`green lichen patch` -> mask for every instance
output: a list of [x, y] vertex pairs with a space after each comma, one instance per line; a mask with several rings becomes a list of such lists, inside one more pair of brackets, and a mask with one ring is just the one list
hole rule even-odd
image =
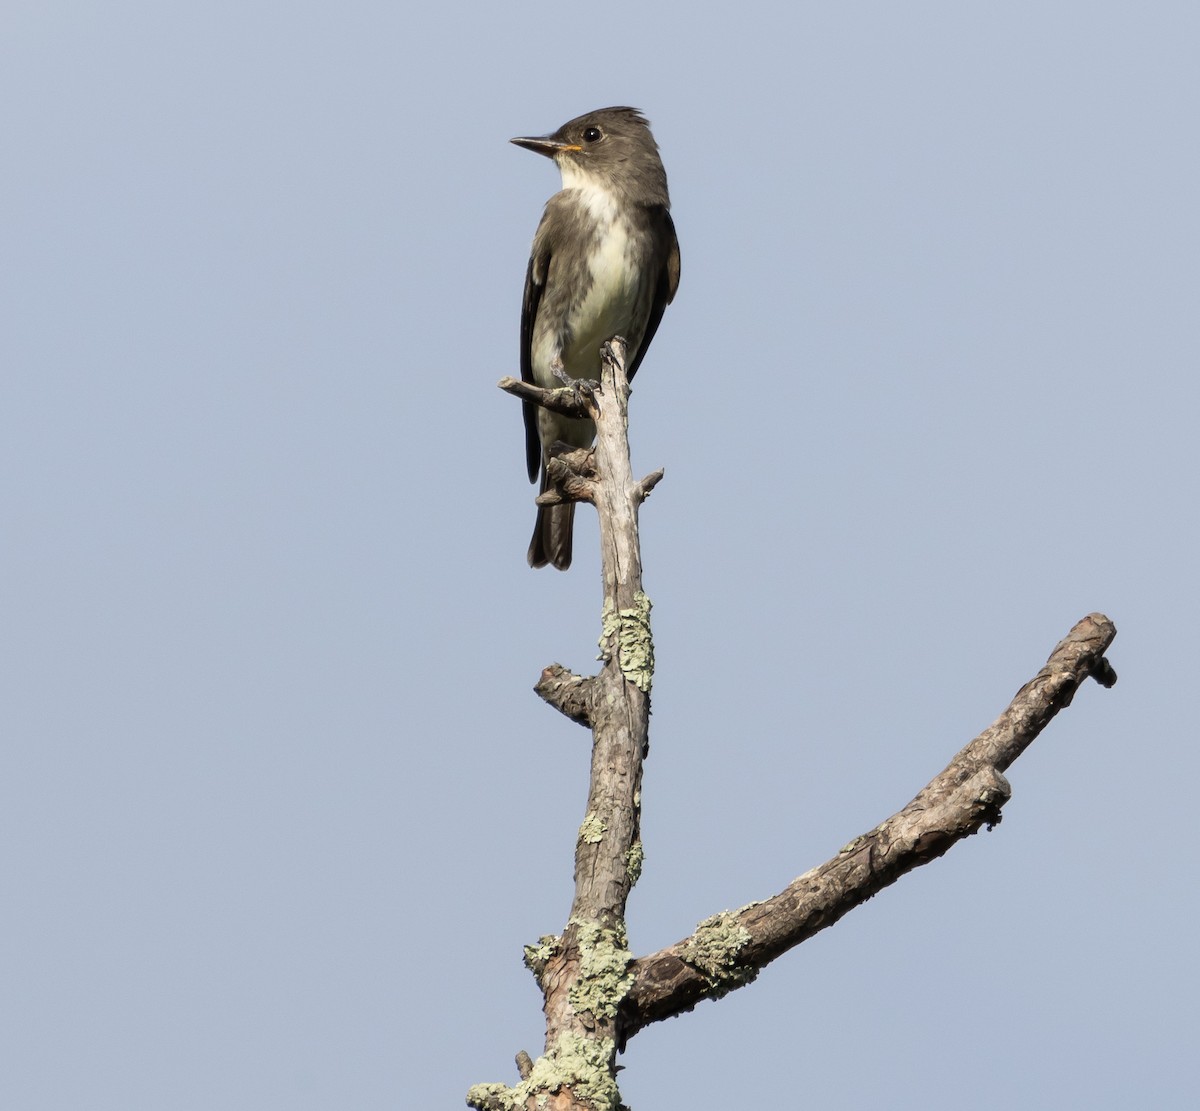
[[612, 928], [593, 922], [576, 922], [576, 937], [580, 958], [579, 974], [569, 993], [571, 1004], [577, 1014], [590, 1013], [598, 1021], [610, 1022], [615, 1017], [618, 1008], [632, 987], [633, 975], [631, 971], [632, 958], [623, 922]]
[[[566, 1033], [557, 1042], [551, 1059], [542, 1057], [541, 1062], [548, 1062], [547, 1075], [558, 1081], [557, 1085], [544, 1089], [552, 1092], [561, 1087], [570, 1087], [575, 1096], [591, 1104], [599, 1111], [616, 1111], [620, 1103], [620, 1094], [614, 1077], [615, 1041], [608, 1038], [592, 1038]], [[538, 1074], [538, 1066], [536, 1062], [529, 1081], [534, 1081]]]
[[568, 1087], [577, 1099], [589, 1103], [598, 1111], [616, 1111], [620, 1104], [620, 1095], [614, 1078], [615, 1042], [607, 1038], [588, 1038], [568, 1032], [560, 1037], [551, 1051], [535, 1061], [529, 1077], [514, 1087], [493, 1083], [475, 1085], [467, 1092], [467, 1104], [488, 1111], [517, 1111], [524, 1108], [530, 1097], [546, 1096]]
[[644, 850], [642, 841], [639, 839], [633, 843], [626, 853], [626, 862], [627, 874], [631, 888], [635, 885], [640, 877], [644, 861]]
[[501, 1083], [492, 1082], [473, 1085], [467, 1092], [466, 1101], [469, 1106], [485, 1111], [509, 1111], [517, 1106], [515, 1099], [515, 1089]]
[[615, 638], [618, 663], [623, 676], [646, 694], [651, 690], [654, 666], [654, 652], [650, 619], [651, 601], [643, 591], [637, 591], [634, 606], [617, 611], [607, 602], [602, 613], [601, 652], [599, 658], [606, 662], [611, 658], [610, 645]]
[[725, 911], [701, 922], [692, 936], [679, 950], [679, 958], [703, 975], [713, 990], [713, 997], [718, 998], [736, 988], [752, 982], [756, 978], [757, 970], [746, 966], [737, 960], [738, 953], [751, 939], [750, 933], [740, 925], [734, 912]]
[[582, 822], [579, 832], [579, 840], [584, 843], [595, 844], [601, 841], [607, 829], [605, 822], [593, 811], [589, 811]]
[[526, 967], [539, 978], [550, 960], [556, 953], [561, 941], [560, 937], [553, 935], [543, 935], [535, 945], [526, 945], [523, 949], [523, 959]]

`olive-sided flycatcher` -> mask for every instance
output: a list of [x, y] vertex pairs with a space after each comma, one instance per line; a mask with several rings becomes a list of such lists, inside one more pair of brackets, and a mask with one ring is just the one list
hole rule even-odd
[[[549, 136], [514, 138], [511, 142], [554, 159], [561, 173], [563, 189], [549, 200], [533, 241], [524, 290], [521, 325], [521, 378], [547, 388], [561, 386], [566, 379], [600, 379], [600, 346], [617, 335], [627, 340], [627, 374], [632, 379], [679, 284], [680, 254], [669, 206], [666, 174], [646, 119], [635, 108], [615, 107], [590, 112], [567, 123]], [[554, 441], [589, 448], [596, 432], [592, 420], [565, 417], [529, 403], [524, 404], [528, 472], [532, 483], [541, 473], [541, 490], [547, 489], [546, 464]], [[551, 564], [564, 571], [571, 563], [574, 503], [540, 508], [527, 557], [532, 568]]]

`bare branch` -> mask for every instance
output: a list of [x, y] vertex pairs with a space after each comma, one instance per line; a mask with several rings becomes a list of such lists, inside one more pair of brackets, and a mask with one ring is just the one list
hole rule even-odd
[[638, 498], [639, 502], [647, 499], [654, 488], [663, 478], [665, 473], [663, 469], [659, 469], [644, 477], [638, 484], [636, 494]]
[[[617, 1107], [618, 1010], [632, 982], [632, 959], [625, 932], [625, 903], [641, 869], [640, 806], [642, 763], [648, 747], [649, 695], [653, 669], [649, 600], [643, 592], [637, 526], [639, 505], [658, 478], [635, 482], [631, 473], [627, 435], [628, 390], [624, 341], [615, 339], [602, 350], [601, 389], [540, 391], [508, 379], [500, 387], [527, 400], [594, 419], [597, 428], [593, 462], [564, 454], [551, 459], [546, 471], [565, 496], [594, 501], [598, 515], [604, 592], [599, 673], [591, 678], [575, 675], [555, 664], [545, 670], [535, 690], [564, 714], [593, 728], [593, 745], [587, 809], [576, 840], [574, 900], [562, 935], [545, 937], [525, 950], [525, 959], [543, 992], [546, 1029], [545, 1052], [527, 1068], [520, 1066], [521, 1082], [513, 1088], [500, 1084], [477, 1085], [468, 1092], [468, 1104], [489, 1111], [544, 1107], [562, 1111]], [[563, 395], [584, 398], [585, 412], [558, 407]]]
[[691, 1009], [702, 999], [718, 997], [749, 982], [772, 960], [834, 922], [906, 873], [944, 854], [955, 842], [997, 822], [1011, 791], [1003, 773], [1060, 710], [1069, 705], [1078, 687], [1090, 676], [1109, 687], [1117, 678], [1104, 656], [1117, 631], [1105, 615], [1093, 614], [1081, 620], [1055, 648], [1043, 670], [1023, 686], [997, 720], [966, 747], [906, 807], [874, 829], [850, 842], [831, 860], [799, 877], [773, 898], [707, 919], [690, 937], [633, 963], [634, 983], [621, 1009], [624, 1040], [651, 1023]]
[[594, 452], [588, 449], [573, 448], [561, 441], [557, 441], [550, 447], [550, 456], [547, 462], [547, 473], [551, 485], [534, 499], [538, 505], [552, 505], [575, 501], [595, 502], [598, 474], [595, 464]]
[[[628, 383], [624, 372], [624, 342], [617, 340], [605, 346], [602, 361], [601, 405], [592, 413], [597, 425], [595, 460], [600, 479], [594, 486], [599, 526], [605, 613], [600, 656], [606, 663], [592, 681], [590, 715], [594, 738], [587, 813], [576, 844], [575, 895], [560, 952], [550, 959], [546, 975], [548, 1029], [573, 1030], [579, 1026], [581, 1009], [566, 998], [579, 979], [579, 935], [582, 929], [612, 931], [614, 942], [623, 948], [625, 903], [631, 886], [630, 851], [640, 835], [640, 783], [648, 733], [650, 648], [648, 617], [643, 626], [646, 642], [640, 656], [630, 632], [639, 614], [648, 615], [649, 603], [641, 589], [641, 567], [637, 528], [637, 501], [630, 466], [627, 435]], [[611, 1027], [614, 1016], [600, 1016], [600, 1024]], [[562, 986], [555, 991], [557, 961]]]
[[579, 675], [556, 663], [546, 667], [534, 689], [537, 694], [567, 717], [581, 725], [590, 727], [591, 721], [590, 701], [594, 680], [590, 677]]
[[497, 384], [500, 389], [523, 400], [563, 415], [578, 418], [593, 416], [592, 406], [590, 400], [591, 389], [588, 383], [580, 381], [565, 386], [548, 389], [506, 375]]

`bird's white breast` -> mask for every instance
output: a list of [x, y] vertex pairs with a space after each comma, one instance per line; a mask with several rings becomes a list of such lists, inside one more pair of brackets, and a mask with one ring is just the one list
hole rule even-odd
[[588, 259], [592, 282], [578, 309], [572, 315], [574, 334], [569, 349], [563, 353], [565, 371], [574, 377], [598, 378], [600, 346], [615, 335], [628, 336], [638, 301], [638, 260], [634, 258], [632, 230], [621, 212], [617, 199], [612, 192], [583, 175], [564, 173], [564, 186], [575, 190], [577, 199], [586, 209], [597, 230]]

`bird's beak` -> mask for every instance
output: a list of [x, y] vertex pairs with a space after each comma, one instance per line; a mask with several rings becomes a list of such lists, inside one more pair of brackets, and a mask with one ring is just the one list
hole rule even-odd
[[581, 151], [583, 147], [547, 136], [542, 137], [517, 137], [510, 140], [512, 143], [550, 158], [554, 158], [560, 153]]

